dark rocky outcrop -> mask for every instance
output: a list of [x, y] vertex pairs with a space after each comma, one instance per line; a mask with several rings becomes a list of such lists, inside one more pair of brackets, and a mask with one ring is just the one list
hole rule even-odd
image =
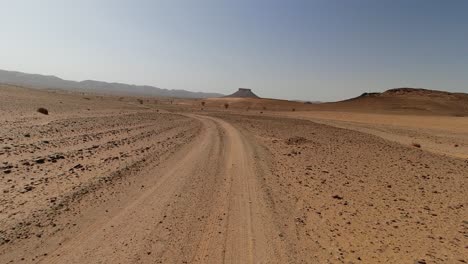
[[230, 95], [226, 96], [227, 97], [245, 98], [261, 98], [259, 97], [250, 90], [252, 89], [244, 88], [239, 88], [238, 91]]

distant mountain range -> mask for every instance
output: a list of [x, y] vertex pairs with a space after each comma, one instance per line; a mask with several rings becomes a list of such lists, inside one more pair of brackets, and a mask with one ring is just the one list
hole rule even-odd
[[214, 93], [194, 92], [183, 90], [175, 90], [163, 89], [151, 86], [143, 85], [134, 85], [119, 83], [111, 83], [99, 81], [89, 80], [78, 82], [74, 81], [64, 80], [55, 76], [50, 76], [35, 74], [31, 74], [19, 72], [0, 70], [0, 83], [13, 85], [24, 86], [32, 88], [45, 89], [58, 89], [78, 91], [115, 94], [128, 95], [173, 97], [184, 98], [199, 98], [218, 97], [225, 96], [222, 94]]

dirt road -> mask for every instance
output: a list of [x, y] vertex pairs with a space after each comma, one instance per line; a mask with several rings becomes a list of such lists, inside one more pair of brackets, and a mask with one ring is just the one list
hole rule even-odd
[[[425, 138], [420, 149], [392, 138], [399, 130], [384, 128], [385, 135], [360, 132], [354, 124], [340, 128], [334, 123], [304, 120], [299, 111], [287, 116], [269, 116], [265, 113], [236, 114], [231, 108], [222, 111], [190, 110], [148, 97], [141, 104], [138, 98], [54, 93], [12, 88], [1, 90], [0, 125], [0, 264], [7, 263], [467, 263], [468, 198], [468, 160], [456, 155], [441, 155], [431, 149], [429, 143], [432, 137], [458, 151], [464, 151], [465, 141], [450, 141], [454, 138], [449, 134], [445, 142], [431, 126], [416, 133], [415, 139]], [[45, 105], [50, 111], [49, 115], [39, 114], [34, 110]], [[362, 119], [361, 115], [347, 113], [346, 118]]]
[[4, 251], [2, 260], [50, 263], [152, 263], [156, 260], [160, 263], [283, 263], [288, 262], [284, 253], [269, 207], [258, 181], [261, 173], [262, 163], [255, 162], [253, 146], [247, 138], [231, 125], [219, 119], [209, 117], [191, 116], [203, 124], [202, 131], [196, 139], [157, 168], [150, 166], [141, 169], [136, 177], [138, 182], [145, 183], [141, 187], [135, 184], [123, 193], [103, 204], [89, 209], [84, 207], [80, 215], [60, 220], [76, 222], [75, 228], [60, 231], [50, 237], [31, 243], [20, 243]]

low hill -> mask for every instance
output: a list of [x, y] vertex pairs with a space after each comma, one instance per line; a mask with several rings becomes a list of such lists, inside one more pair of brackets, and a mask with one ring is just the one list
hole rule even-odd
[[119, 83], [111, 83], [99, 81], [89, 80], [78, 82], [74, 81], [64, 80], [55, 76], [50, 76], [35, 74], [31, 74], [19, 72], [0, 70], [0, 83], [14, 85], [24, 86], [32, 88], [47, 89], [57, 89], [81, 91], [89, 92], [115, 94], [125, 95], [148, 96], [174, 97], [183, 98], [196, 98], [219, 97], [224, 95], [215, 93], [194, 92], [183, 90], [176, 90], [162, 89], [157, 87], [142, 85], [134, 85]]
[[456, 115], [464, 116], [468, 115], [468, 94], [464, 93], [453, 93], [442, 91], [417, 88], [394, 88], [381, 93], [365, 93], [358, 97], [342, 101], [324, 104], [320, 105], [321, 108], [347, 110], [345, 111], [371, 111], [395, 113], [416, 114]]

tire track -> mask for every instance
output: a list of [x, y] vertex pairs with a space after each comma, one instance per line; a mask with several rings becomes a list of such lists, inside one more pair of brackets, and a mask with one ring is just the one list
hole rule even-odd
[[[124, 199], [111, 199], [100, 208], [112, 208], [104, 214], [100, 209], [85, 211], [80, 217], [88, 220], [75, 231], [63, 230], [57, 236], [61, 242], [52, 245], [47, 241], [35, 249], [27, 249], [36, 252], [47, 252], [43, 255], [32, 259], [31, 263], [227, 263], [289, 263], [273, 220], [273, 215], [267, 205], [265, 196], [258, 179], [259, 175], [258, 162], [254, 156], [254, 143], [227, 122], [217, 118], [194, 115], [188, 115], [203, 124], [201, 134], [166, 161], [158, 165], [151, 163], [139, 169], [134, 177], [145, 183], [138, 192], [135, 185], [122, 190]], [[125, 196], [125, 192], [135, 194]], [[14, 250], [22, 251], [19, 247]]]

